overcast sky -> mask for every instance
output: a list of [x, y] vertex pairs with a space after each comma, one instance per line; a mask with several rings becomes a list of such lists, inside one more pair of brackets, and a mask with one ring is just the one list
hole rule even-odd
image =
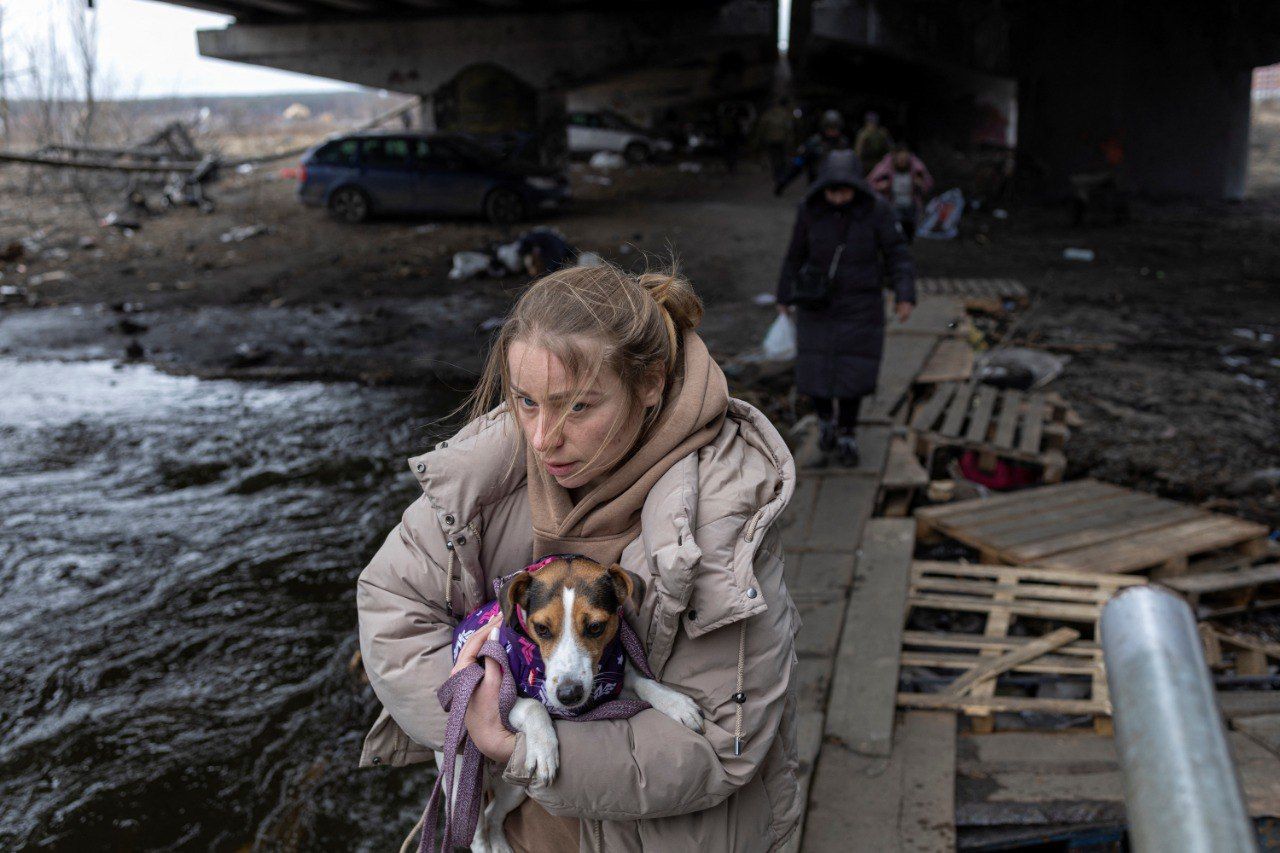
[[[195, 30], [226, 27], [232, 18], [147, 0], [94, 0], [98, 24], [100, 64], [116, 97], [321, 91], [347, 87], [335, 81], [199, 57], [196, 46]], [[86, 0], [1, 0], [6, 60], [12, 79], [10, 95], [22, 95], [21, 69], [28, 65], [28, 46], [46, 43], [51, 31], [67, 47], [70, 42], [69, 14], [83, 10]]]

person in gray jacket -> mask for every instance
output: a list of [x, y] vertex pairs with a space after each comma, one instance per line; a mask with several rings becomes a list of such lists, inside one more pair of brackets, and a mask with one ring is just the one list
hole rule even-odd
[[[860, 162], [851, 150], [831, 153], [820, 176], [799, 206], [790, 244], [783, 262], [777, 290], [778, 312], [794, 313], [797, 327], [797, 353], [795, 380], [798, 391], [812, 398], [821, 422], [819, 446], [824, 455], [835, 452], [841, 465], [856, 466], [859, 460], [855, 431], [861, 399], [875, 390], [884, 341], [885, 311], [882, 290], [887, 281], [895, 296], [895, 314], [901, 323], [908, 319], [916, 301], [914, 263], [892, 208], [862, 178]], [[830, 274], [824, 300], [799, 297], [797, 283], [805, 269]]]

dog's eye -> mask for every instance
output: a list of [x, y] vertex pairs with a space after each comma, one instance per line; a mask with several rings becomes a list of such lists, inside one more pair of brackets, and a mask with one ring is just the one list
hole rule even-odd
[[605, 628], [605, 624], [602, 622], [591, 622], [584, 628], [584, 635], [592, 638], [601, 636]]
[[547, 625], [539, 623], [534, 623], [534, 629], [536, 634], [539, 638], [546, 639], [550, 638], [552, 635], [552, 631]]

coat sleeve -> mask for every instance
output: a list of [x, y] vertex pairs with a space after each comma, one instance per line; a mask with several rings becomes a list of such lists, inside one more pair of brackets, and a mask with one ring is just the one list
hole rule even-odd
[[798, 210], [790, 242], [782, 264], [777, 287], [776, 300], [779, 305], [790, 305], [792, 300], [793, 285], [802, 266], [808, 258], [809, 250], [809, 214], [806, 206], [802, 203]]
[[934, 185], [934, 180], [931, 174], [922, 160], [916, 157], [916, 166], [918, 167], [919, 179], [919, 192], [922, 197], [927, 196], [931, 191]]
[[889, 284], [893, 288], [897, 302], [916, 303], [915, 274], [914, 262], [904, 235], [897, 223], [895, 215], [889, 205], [882, 200], [878, 200], [873, 215], [877, 241], [885, 263], [885, 269]]
[[[524, 735], [518, 735], [515, 750], [506, 768], [505, 779], [528, 788], [529, 795], [552, 814], [596, 820], [637, 820], [688, 814], [716, 806], [754, 778], [779, 735], [791, 684], [795, 639], [785, 595], [762, 612], [695, 638], [680, 636], [664, 671], [664, 679], [674, 671], [693, 673], [688, 685], [672, 684], [697, 699], [704, 715], [704, 733], [694, 732], [652, 708], [625, 720], [558, 723], [560, 769], [552, 785], [529, 787], [530, 777], [522, 770], [525, 753]], [[735, 756], [735, 701], [740, 642], [746, 629], [742, 752]], [[778, 556], [763, 549], [754, 557], [758, 575], [783, 569]]]
[[360, 576], [357, 588], [360, 648], [371, 686], [391, 717], [415, 742], [432, 749], [441, 750], [446, 716], [435, 694], [452, 669], [452, 641], [454, 621], [445, 608], [445, 559], [444, 534], [424, 495], [412, 504]]

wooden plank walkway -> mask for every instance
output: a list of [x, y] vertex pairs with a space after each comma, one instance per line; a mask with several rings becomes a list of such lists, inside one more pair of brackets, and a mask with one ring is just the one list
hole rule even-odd
[[[862, 459], [857, 470], [819, 469], [802, 471], [791, 506], [782, 520], [788, 590], [801, 613], [803, 627], [797, 641], [798, 737], [801, 787], [814, 812], [814, 837], [794, 836], [788, 850], [946, 850], [954, 848], [954, 822], [950, 815], [954, 772], [934, 754], [940, 737], [955, 737], [954, 714], [912, 711], [895, 747], [893, 740], [894, 698], [914, 524], [910, 519], [872, 520], [896, 424], [905, 420], [909, 391], [939, 340], [960, 334], [964, 311], [960, 300], [926, 296], [907, 325], [890, 320], [877, 394], [864, 406], [859, 435]], [[918, 846], [899, 846], [898, 838], [919, 839]], [[853, 743], [873, 753], [863, 756], [845, 744]], [[892, 791], [883, 786], [885, 771], [892, 780]], [[840, 813], [839, 820], [828, 820], [827, 809]], [[867, 686], [873, 682], [878, 699], [872, 699]], [[927, 834], [915, 831], [922, 826], [933, 827]], [[954, 748], [941, 753], [954, 757]]]

